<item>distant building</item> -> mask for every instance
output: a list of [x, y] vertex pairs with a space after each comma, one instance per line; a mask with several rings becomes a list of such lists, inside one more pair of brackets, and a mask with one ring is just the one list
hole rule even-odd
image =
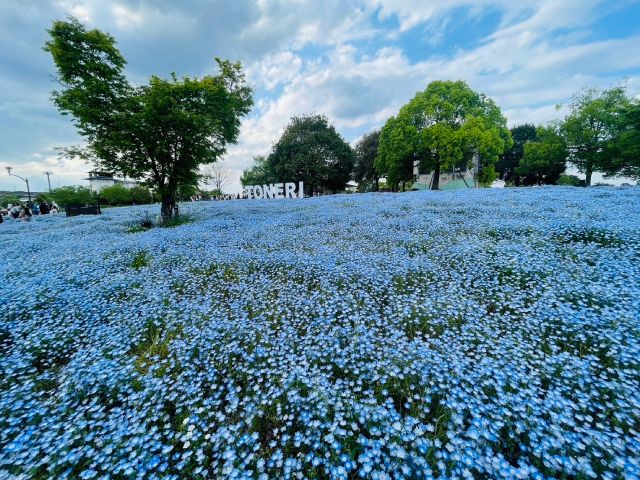
[[138, 185], [138, 182], [125, 179], [121, 179], [115, 178], [113, 173], [94, 170], [89, 172], [89, 177], [84, 179], [89, 181], [91, 189], [96, 192], [100, 192], [103, 188], [112, 186], [118, 184], [126, 188], [131, 188]]

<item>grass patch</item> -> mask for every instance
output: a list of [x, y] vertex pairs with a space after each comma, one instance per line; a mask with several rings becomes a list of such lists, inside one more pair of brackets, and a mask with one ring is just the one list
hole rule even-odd
[[186, 224], [194, 222], [194, 216], [186, 214], [181, 214], [177, 216], [173, 216], [170, 218], [163, 221], [161, 217], [153, 217], [147, 214], [143, 217], [131, 223], [126, 230], [126, 233], [138, 233], [147, 231], [154, 228], [174, 228]]
[[[179, 337], [183, 333], [178, 329], [166, 329], [162, 326], [150, 321], [146, 326], [142, 338], [139, 343], [133, 346], [130, 350], [130, 354], [136, 357], [134, 364], [138, 373], [145, 374], [154, 363], [161, 363], [169, 357], [170, 353], [170, 345], [172, 341]], [[163, 376], [166, 372], [164, 366], [154, 373], [158, 376]]]
[[136, 254], [133, 259], [130, 265], [134, 269], [138, 270], [149, 265], [151, 260], [151, 256], [147, 254], [148, 253], [143, 251]]
[[609, 248], [622, 246], [624, 242], [616, 234], [602, 229], [594, 228], [585, 228], [581, 229], [569, 229], [563, 232], [558, 233], [554, 236], [556, 241], [561, 244], [571, 244], [575, 243], [590, 244], [594, 244], [600, 247]]

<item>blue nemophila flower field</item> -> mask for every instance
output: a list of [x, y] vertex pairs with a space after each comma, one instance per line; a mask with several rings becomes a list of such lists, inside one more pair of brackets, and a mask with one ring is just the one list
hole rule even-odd
[[132, 224], [157, 207], [111, 209], [96, 217], [41, 217], [30, 223], [6, 222], [0, 226], [2, 297], [0, 328], [0, 478], [377, 478], [638, 478], [640, 473], [640, 193], [637, 188], [542, 188], [426, 193], [343, 195], [301, 200], [202, 202], [183, 207], [197, 220], [183, 226], [130, 233]]

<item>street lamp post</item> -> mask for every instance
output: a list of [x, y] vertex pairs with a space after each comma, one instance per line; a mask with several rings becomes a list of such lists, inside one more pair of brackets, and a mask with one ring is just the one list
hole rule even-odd
[[13, 176], [25, 181], [27, 189], [28, 195], [28, 200], [30, 205], [31, 203], [31, 194], [28, 179], [11, 173], [12, 167], [7, 166], [6, 169], [9, 175], [9, 176]]
[[51, 187], [50, 180], [50, 176], [54, 173], [47, 171], [43, 173], [47, 176], [48, 184], [48, 190], [50, 194], [51, 192]]

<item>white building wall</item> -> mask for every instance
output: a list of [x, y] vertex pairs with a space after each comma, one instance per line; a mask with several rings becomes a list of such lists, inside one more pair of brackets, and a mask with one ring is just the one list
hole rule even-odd
[[111, 186], [115, 183], [114, 180], [110, 179], [90, 179], [89, 181], [91, 189], [96, 192], [100, 192], [103, 188]]
[[105, 187], [110, 187], [116, 184], [119, 184], [124, 187], [128, 189], [132, 188], [138, 185], [138, 183], [134, 181], [123, 180], [113, 179], [89, 179], [90, 187], [92, 190], [98, 193]]

